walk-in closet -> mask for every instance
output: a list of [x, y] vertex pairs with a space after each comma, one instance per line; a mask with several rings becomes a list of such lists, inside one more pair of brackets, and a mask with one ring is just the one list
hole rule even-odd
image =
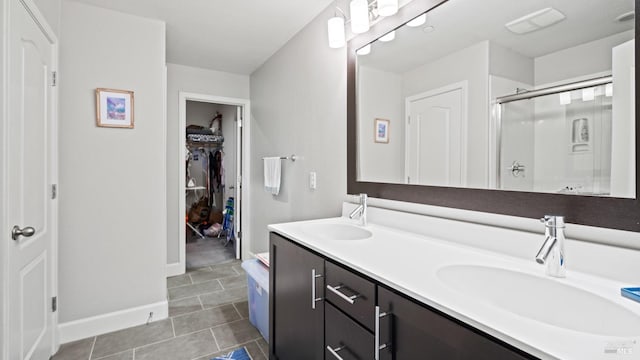
[[237, 122], [239, 112], [237, 106], [194, 101], [186, 101], [186, 143], [185, 169], [186, 229], [186, 269], [192, 269], [230, 261], [236, 257], [235, 244], [234, 218], [236, 210], [236, 168], [238, 161], [236, 154]]

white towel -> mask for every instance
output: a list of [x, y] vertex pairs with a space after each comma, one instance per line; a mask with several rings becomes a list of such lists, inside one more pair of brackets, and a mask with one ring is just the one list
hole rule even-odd
[[281, 176], [281, 161], [280, 157], [268, 157], [263, 159], [264, 163], [264, 181], [265, 191], [274, 195], [279, 195]]

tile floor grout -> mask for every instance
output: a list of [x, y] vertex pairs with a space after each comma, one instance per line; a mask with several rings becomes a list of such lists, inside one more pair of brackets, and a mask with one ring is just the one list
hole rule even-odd
[[[176, 312], [179, 314], [167, 317], [171, 326], [171, 331], [167, 333], [168, 324], [152, 329], [144, 327], [139, 328], [143, 333], [130, 332], [120, 334], [116, 332], [100, 335], [78, 341], [86, 343], [80, 345], [88, 348], [85, 353], [89, 356], [88, 360], [107, 359], [145, 359], [150, 357], [173, 360], [176, 356], [186, 360], [194, 354], [215, 348], [217, 352], [203, 356], [197, 356], [189, 360], [205, 360], [242, 346], [247, 347], [252, 357], [257, 360], [267, 359], [264, 349], [267, 345], [256, 328], [249, 324], [248, 308], [240, 310], [248, 305], [246, 277], [243, 281], [240, 276], [246, 274], [240, 267], [240, 262], [235, 260], [230, 262], [196, 269], [190, 269], [188, 273], [167, 279], [167, 299], [169, 303], [169, 313]], [[186, 286], [209, 283], [217, 280], [220, 289], [201, 293], [196, 287], [191, 295], [169, 300], [169, 290]], [[196, 283], [193, 276], [199, 272], [218, 272], [211, 275], [220, 277]], [[214, 341], [207, 346], [202, 335], [195, 335], [208, 329]], [[53, 360], [78, 359], [77, 357], [64, 357], [63, 347]], [[93, 359], [97, 343], [100, 343], [100, 358]], [[177, 336], [177, 325], [175, 321], [181, 318], [180, 331], [188, 331]], [[197, 315], [201, 310], [205, 316], [214, 316], [210, 321]], [[206, 307], [203, 296], [207, 296], [207, 301], [214, 306]], [[125, 349], [118, 345], [119, 338], [124, 341]], [[158, 340], [163, 331], [170, 336]], [[117, 352], [105, 354], [105, 345], [109, 349]], [[175, 305], [172, 312], [172, 305], [179, 301], [183, 302]], [[196, 330], [192, 330], [202, 325], [206, 327]], [[138, 340], [133, 341], [129, 339], [137, 336]], [[169, 283], [179, 285], [169, 287]], [[112, 334], [108, 337], [101, 337], [108, 334]], [[182, 339], [174, 343], [169, 342]], [[128, 349], [128, 342], [132, 347]], [[217, 338], [222, 335], [222, 340]], [[139, 351], [144, 348], [144, 353]], [[205, 274], [200, 278], [206, 278]]]

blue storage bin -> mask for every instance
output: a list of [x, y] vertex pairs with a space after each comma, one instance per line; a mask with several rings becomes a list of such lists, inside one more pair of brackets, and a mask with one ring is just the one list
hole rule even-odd
[[243, 261], [242, 268], [247, 272], [248, 282], [248, 296], [249, 318], [250, 322], [256, 327], [267, 342], [269, 341], [269, 269], [256, 259]]

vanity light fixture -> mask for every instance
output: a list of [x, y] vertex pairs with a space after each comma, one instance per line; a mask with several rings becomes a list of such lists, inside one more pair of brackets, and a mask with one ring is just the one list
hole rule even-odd
[[424, 13], [406, 23], [407, 26], [412, 27], [418, 27], [426, 23], [426, 13]]
[[379, 41], [383, 42], [387, 42], [391, 41], [395, 39], [395, 30], [384, 35], [378, 39]]
[[398, 0], [377, 0], [377, 2], [378, 12], [380, 16], [391, 16], [397, 13], [398, 9]]
[[357, 50], [356, 49], [356, 54], [360, 56], [366, 55], [370, 54], [371, 50], [371, 44], [367, 44], [361, 48]]
[[352, 0], [350, 3], [351, 29], [354, 34], [359, 34], [368, 31], [370, 27], [369, 22], [369, 5], [367, 0]]
[[594, 100], [595, 96], [595, 92], [594, 88], [586, 88], [582, 90], [582, 100], [586, 102], [586, 101], [590, 101]]
[[571, 92], [564, 92], [559, 94], [560, 98], [560, 104], [563, 105], [567, 105], [571, 103]]
[[[375, 20], [381, 16], [390, 16], [396, 14], [398, 10], [398, 0], [351, 0], [349, 4], [349, 11], [350, 18], [348, 18], [343, 10], [337, 6], [337, 0], [336, 1], [335, 9], [337, 14], [328, 20], [327, 25], [329, 45], [330, 48], [341, 48], [346, 44], [345, 25], [349, 23], [353, 34], [360, 34], [369, 30], [370, 26], [370, 22]], [[390, 35], [389, 40], [392, 40], [394, 35]]]
[[339, 48], [344, 47], [346, 43], [344, 25], [345, 27], [344, 18], [342, 17], [336, 16], [329, 19], [327, 24], [328, 32], [329, 48]]

